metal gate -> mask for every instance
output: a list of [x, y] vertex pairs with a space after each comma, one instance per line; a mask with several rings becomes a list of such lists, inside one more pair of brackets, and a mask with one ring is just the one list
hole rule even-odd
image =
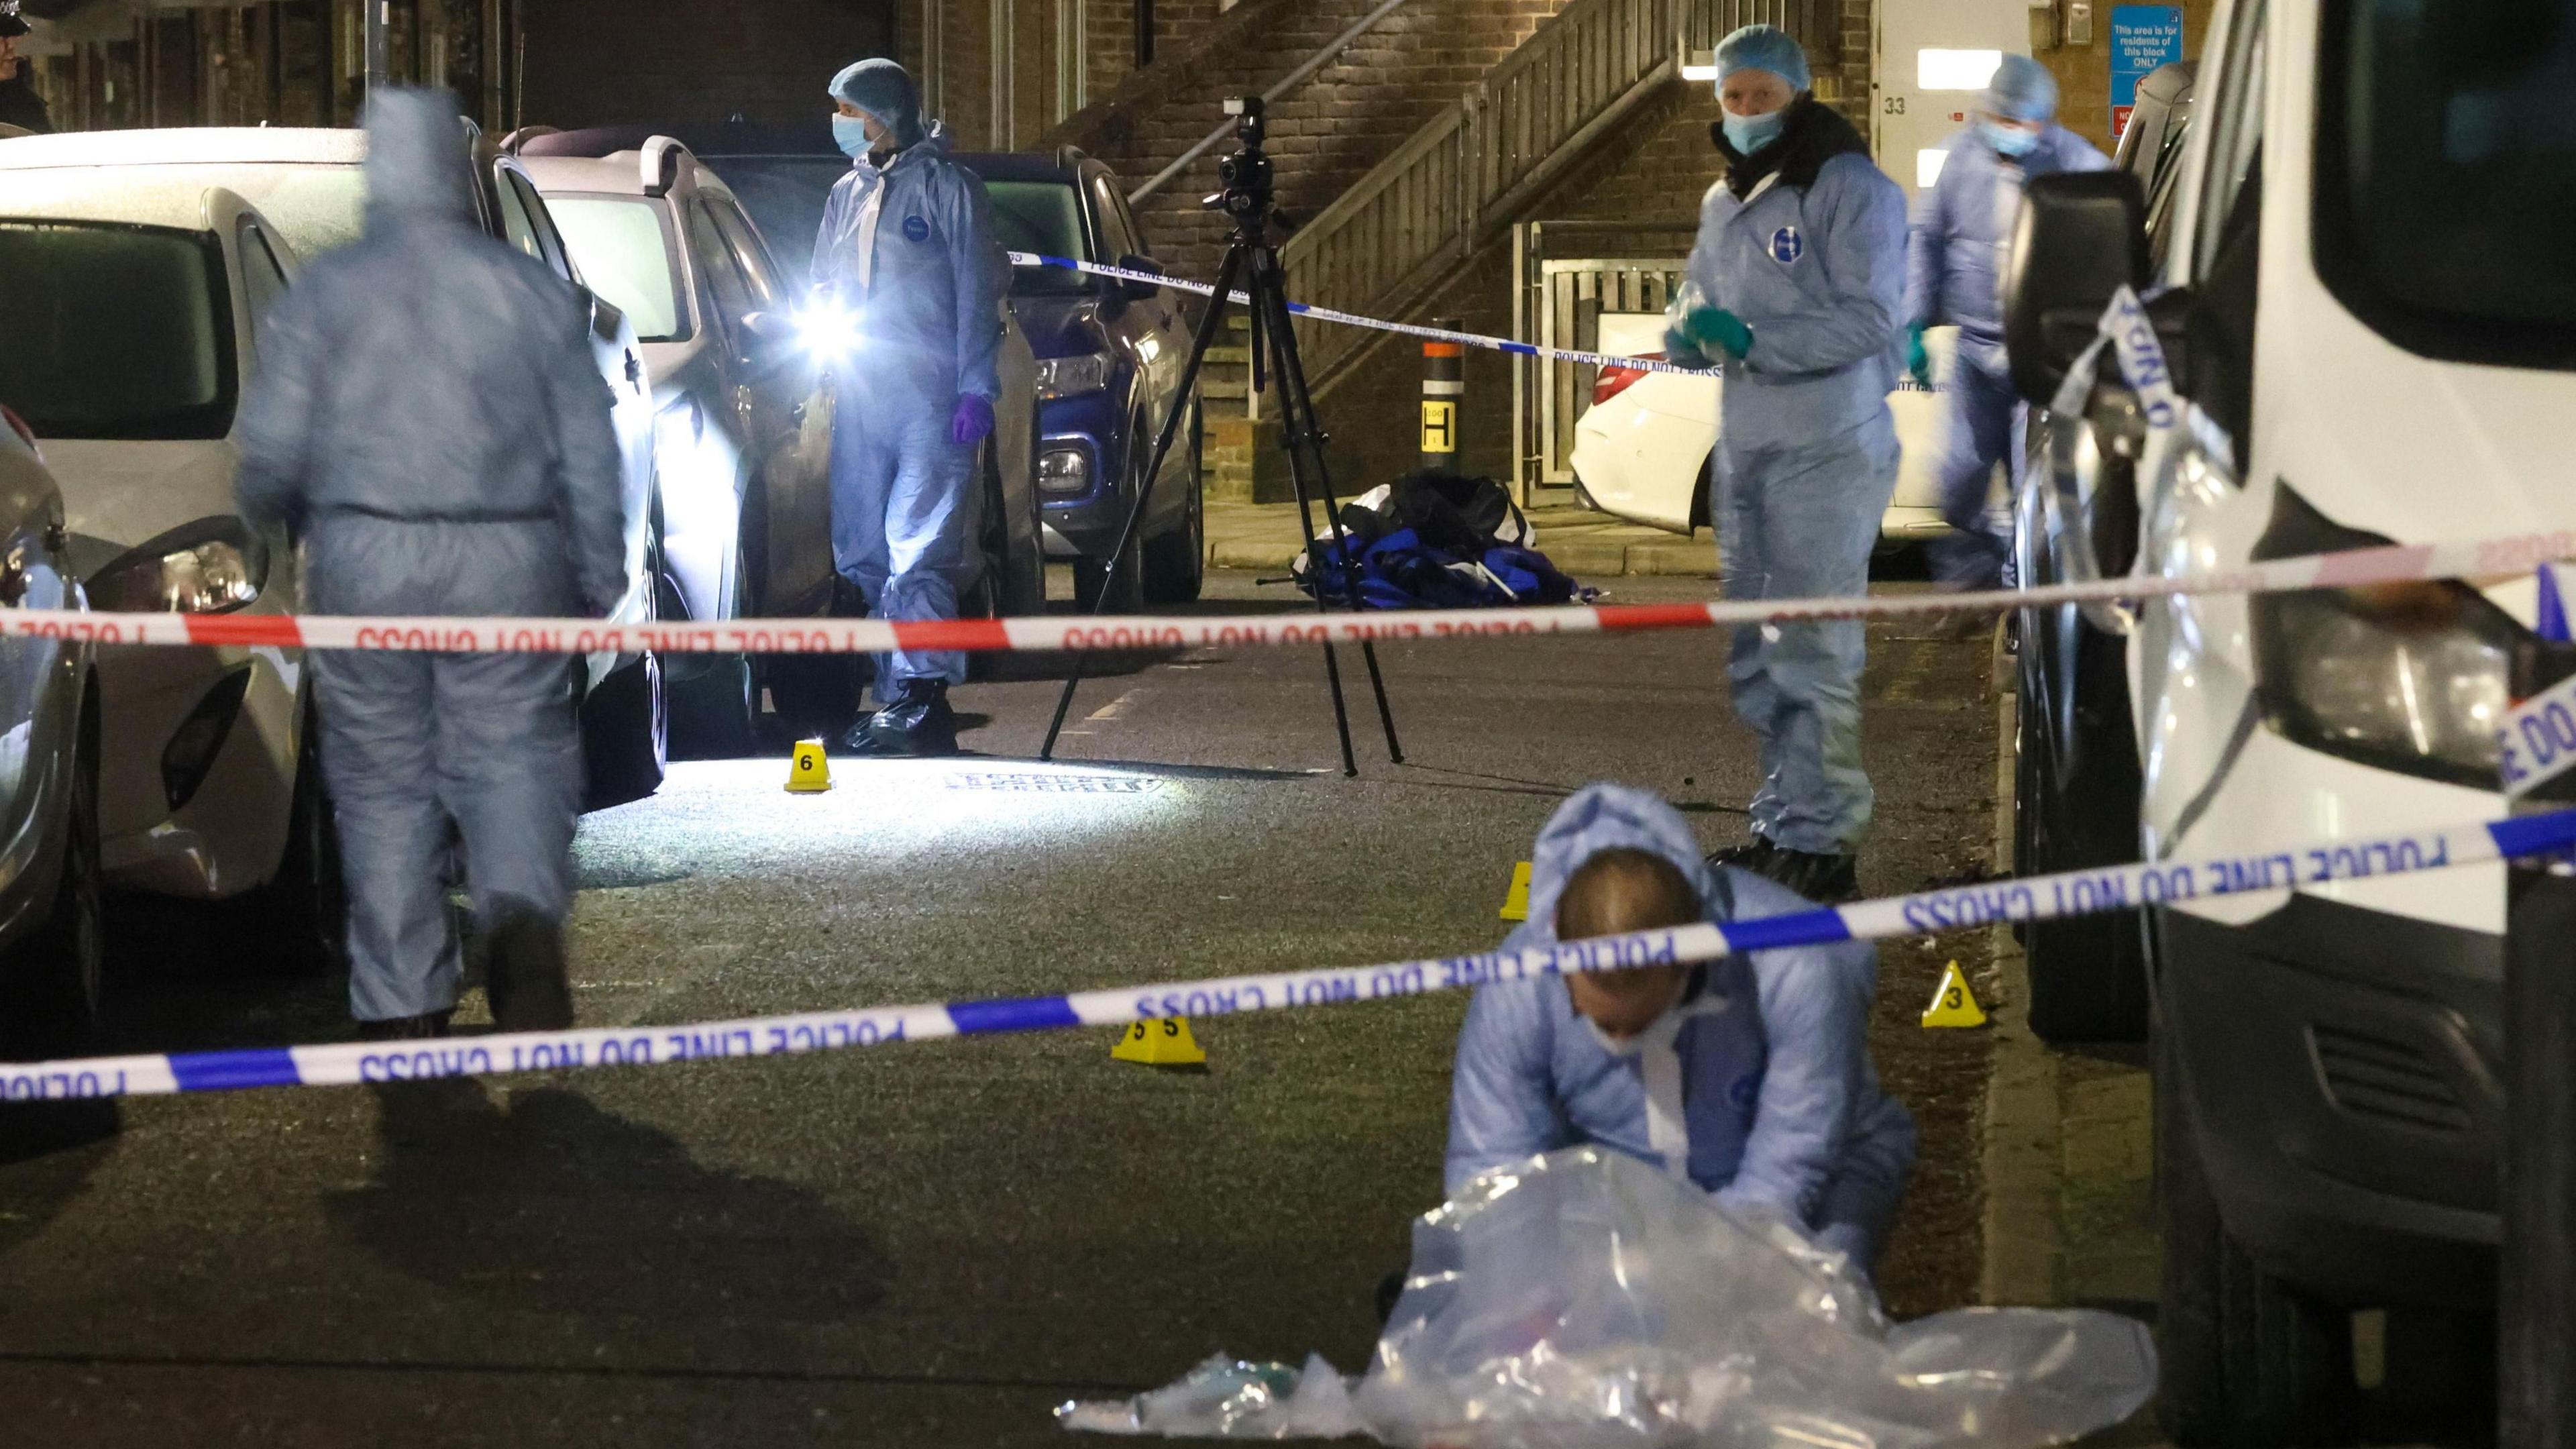
[[[1687, 224], [1639, 224], [1608, 222], [1533, 222], [1514, 226], [1513, 335], [1543, 347], [1598, 352], [1603, 313], [1660, 313], [1681, 281], [1695, 227]], [[1514, 491], [1524, 504], [1539, 501], [1538, 489], [1571, 485], [1575, 424], [1588, 405], [1600, 368], [1524, 357], [1515, 363], [1513, 391]]]

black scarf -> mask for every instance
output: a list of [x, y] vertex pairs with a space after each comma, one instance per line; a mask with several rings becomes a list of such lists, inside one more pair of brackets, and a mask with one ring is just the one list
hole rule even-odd
[[1869, 155], [1868, 140], [1841, 114], [1804, 93], [1790, 104], [1781, 136], [1749, 155], [1739, 152], [1725, 136], [1723, 123], [1712, 123], [1709, 131], [1716, 147], [1729, 163], [1724, 182], [1740, 201], [1764, 178], [1777, 171], [1780, 184], [1802, 191], [1812, 186], [1825, 162], [1841, 154]]

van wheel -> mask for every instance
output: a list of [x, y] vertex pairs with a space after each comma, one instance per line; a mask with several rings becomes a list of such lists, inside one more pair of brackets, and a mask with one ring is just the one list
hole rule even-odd
[[2164, 1282], [2157, 1332], [2161, 1370], [2159, 1421], [2180, 1446], [2319, 1446], [2346, 1443], [2354, 1397], [2349, 1314], [2307, 1297], [2261, 1269], [2227, 1232], [2208, 1183], [2181, 1078], [2178, 1052], [2165, 1031], [2156, 1035], [2153, 1079], [2157, 1198], [2164, 1253]]
[[45, 1060], [77, 1055], [97, 1040], [105, 1020], [104, 882], [99, 849], [96, 720], [85, 701], [66, 814], [63, 854], [56, 886], [44, 924], [0, 955], [0, 1060]]
[[648, 652], [632, 663], [613, 671], [581, 701], [579, 716], [585, 766], [584, 810], [600, 809], [650, 796], [663, 781], [668, 755], [668, 712], [659, 656]]
[[[2022, 614], [2015, 806], [2015, 873], [2033, 875], [2133, 862], [2137, 857], [2138, 801], [2142, 787], [2128, 716], [2119, 652], [2123, 642], [2060, 614], [2057, 629], [2036, 626], [2033, 610]], [[2051, 1043], [2140, 1041], [2147, 1035], [2148, 991], [2140, 916], [2133, 910], [2027, 922], [2020, 927], [2030, 982], [2029, 1020], [2034, 1034]], [[2066, 628], [2074, 629], [2072, 668], [2053, 674], [2041, 656], [2059, 649]], [[2061, 702], [2068, 691], [2075, 695], [2071, 710]]]

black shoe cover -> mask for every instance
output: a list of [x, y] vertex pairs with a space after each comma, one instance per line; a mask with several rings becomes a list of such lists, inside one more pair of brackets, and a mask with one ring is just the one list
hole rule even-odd
[[561, 926], [526, 910], [501, 914], [489, 932], [489, 963], [486, 989], [496, 1029], [501, 1032], [564, 1030], [573, 1024], [573, 1013]]
[[1858, 899], [1860, 894], [1856, 876], [1856, 855], [1817, 853], [1777, 848], [1762, 872], [1780, 884], [1818, 904], [1833, 905]]
[[883, 757], [951, 756], [958, 752], [956, 718], [946, 698], [947, 683], [935, 680], [906, 680], [899, 697], [854, 731], [847, 752], [860, 756]]
[[380, 1020], [362, 1020], [357, 1023], [358, 1039], [363, 1042], [390, 1042], [434, 1039], [448, 1036], [452, 1011], [443, 1010], [424, 1014]]
[[1704, 859], [1711, 870], [1732, 867], [1768, 876], [1771, 863], [1780, 850], [1768, 837], [1757, 834], [1745, 844], [1725, 848], [1709, 853]]

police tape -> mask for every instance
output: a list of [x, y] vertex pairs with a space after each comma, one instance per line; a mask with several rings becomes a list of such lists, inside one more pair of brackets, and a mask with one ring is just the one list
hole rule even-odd
[[[1291, 301], [1287, 305], [1293, 317], [1458, 344], [1520, 356], [1583, 365], [1715, 379], [1720, 375], [1718, 368], [1694, 369], [1656, 357], [1614, 355], [1547, 347], [1505, 338], [1377, 318]], [[1163, 274], [1038, 253], [1012, 252], [1007, 254], [1015, 267], [1058, 268], [1108, 278], [1143, 282], [1207, 297], [1215, 295], [1214, 285], [1175, 279]], [[1250, 306], [1249, 294], [1240, 290], [1230, 293], [1231, 302]], [[1898, 383], [1897, 390], [1920, 390], [1907, 379]]]
[[1077, 616], [921, 621], [780, 619], [624, 624], [579, 619], [143, 613], [0, 609], [0, 637], [36, 637], [121, 645], [270, 647], [386, 651], [588, 653], [877, 653], [895, 650], [1073, 652], [1276, 646], [1551, 635], [1609, 634], [2038, 608], [2102, 601], [2352, 587], [2528, 573], [2543, 562], [2576, 557], [2576, 529], [2447, 544], [2387, 546], [2269, 560], [2209, 573], [2079, 580], [2028, 589], [1640, 605], [1568, 605], [1437, 610], [1393, 610], [1259, 616]]
[[1704, 961], [1741, 953], [1877, 939], [2276, 891], [2576, 850], [2576, 808], [2449, 828], [2390, 834], [2208, 859], [2108, 867], [1969, 885], [1761, 918], [1411, 961], [1177, 981], [1043, 996], [882, 1007], [686, 1024], [498, 1034], [401, 1043], [356, 1043], [96, 1058], [0, 1066], [0, 1101], [155, 1095], [296, 1086], [317, 1087], [805, 1053], [944, 1038], [1105, 1026], [1392, 999], [1539, 977]]

